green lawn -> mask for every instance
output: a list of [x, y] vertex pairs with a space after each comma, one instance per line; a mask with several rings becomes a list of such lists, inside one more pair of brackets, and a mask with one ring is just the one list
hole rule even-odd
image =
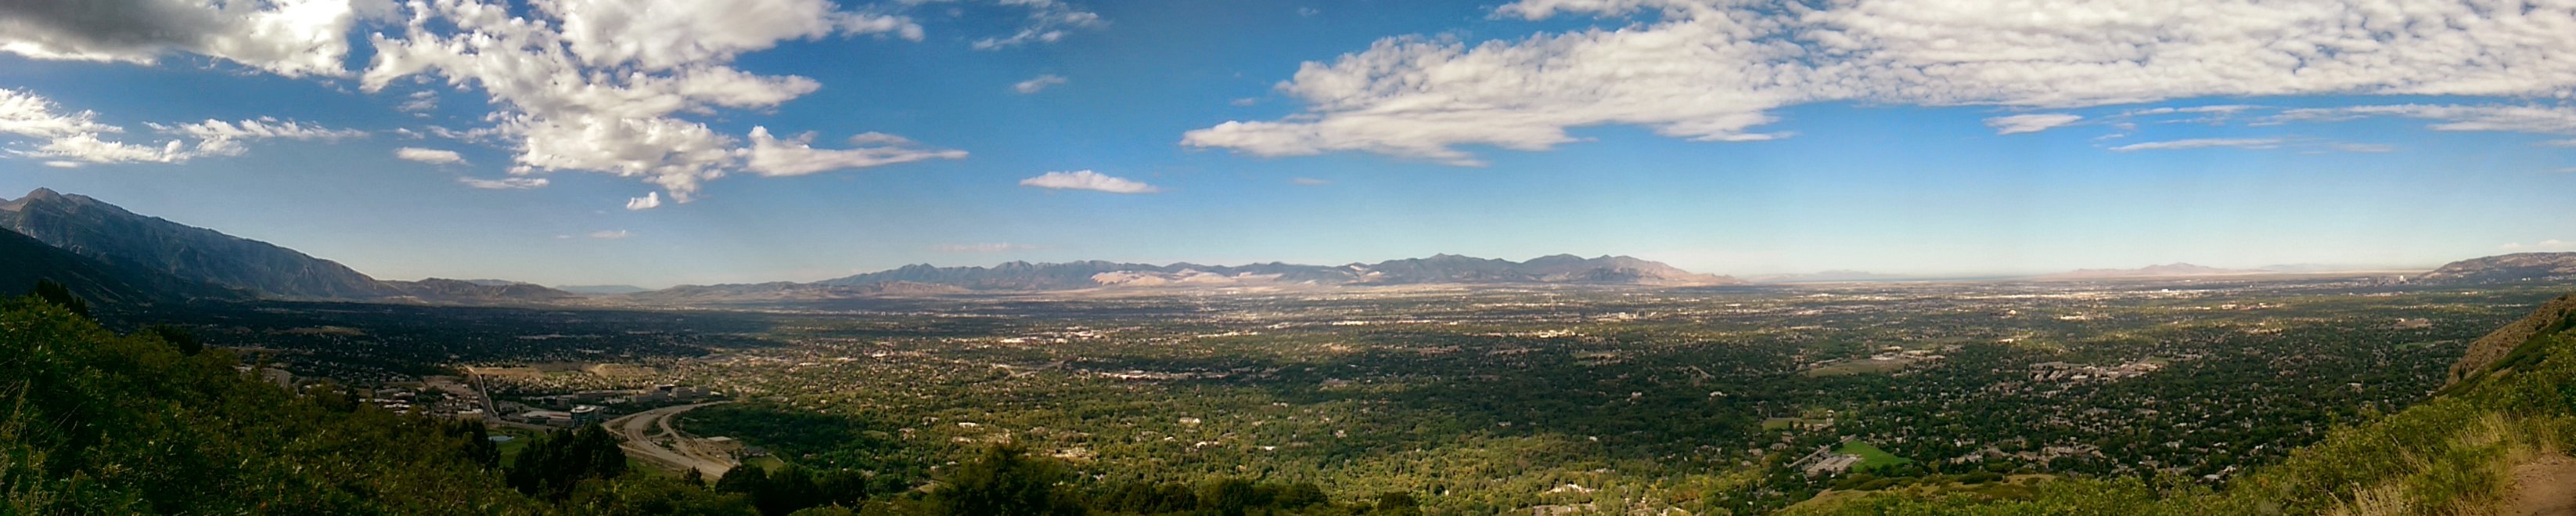
[[1844, 444], [1836, 453], [1860, 456], [1864, 460], [1852, 468], [1856, 471], [1869, 470], [1878, 468], [1905, 464], [1914, 462], [1910, 459], [1898, 457], [1867, 443], [1858, 441], [1852, 441]]

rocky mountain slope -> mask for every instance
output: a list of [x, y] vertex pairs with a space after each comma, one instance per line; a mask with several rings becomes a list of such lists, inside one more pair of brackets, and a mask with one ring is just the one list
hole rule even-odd
[[136, 213], [89, 197], [39, 188], [20, 198], [0, 204], [0, 226], [55, 248], [106, 264], [116, 270], [144, 272], [250, 292], [269, 298], [454, 303], [538, 302], [570, 298], [572, 294], [523, 283], [489, 284], [454, 280], [380, 281], [333, 261], [313, 257], [288, 248]]
[[2463, 381], [2512, 367], [2515, 355], [2532, 353], [2529, 347], [2537, 336], [2559, 333], [2576, 327], [2576, 293], [2557, 298], [2544, 304], [2529, 315], [2494, 331], [2471, 343], [2461, 360], [2451, 367], [2446, 385], [2456, 385]]
[[66, 251], [13, 231], [0, 230], [0, 295], [13, 296], [28, 292], [41, 279], [61, 283], [81, 297], [109, 304], [138, 304], [199, 298], [236, 299], [248, 297], [249, 293], [151, 271], [123, 268]]
[[119, 266], [168, 274], [283, 298], [370, 299], [398, 295], [397, 291], [345, 266], [274, 245], [142, 215], [85, 196], [61, 194], [41, 187], [20, 198], [0, 205], [0, 226], [74, 253]]
[[2576, 281], [2576, 252], [2556, 252], [2552, 253], [2518, 253], [2469, 259], [2449, 263], [2416, 279], [2420, 283], [2443, 284], [2477, 284], [2538, 281]]

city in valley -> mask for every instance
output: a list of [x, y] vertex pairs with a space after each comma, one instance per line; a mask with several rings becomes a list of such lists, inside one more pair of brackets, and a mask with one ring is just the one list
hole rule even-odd
[[1010, 442], [1059, 460], [1100, 489], [1246, 478], [1311, 483], [1339, 496], [1416, 492], [1424, 508], [1446, 512], [1776, 510], [1826, 493], [1938, 486], [1968, 491], [2009, 490], [2055, 477], [2142, 477], [2215, 486], [2343, 427], [2392, 413], [2429, 397], [2470, 342], [2560, 291], [2536, 285], [2425, 286], [2392, 275], [2316, 274], [2091, 280], [1835, 283], [1671, 288], [1587, 285], [1188, 288], [731, 303], [675, 309], [588, 306], [489, 308], [321, 303], [248, 303], [166, 318], [213, 342], [244, 348], [295, 377], [366, 385], [384, 409], [490, 422], [504, 439], [577, 424], [608, 423], [641, 463], [716, 476], [747, 463], [864, 471], [875, 487], [895, 493], [924, 484], [991, 445]]

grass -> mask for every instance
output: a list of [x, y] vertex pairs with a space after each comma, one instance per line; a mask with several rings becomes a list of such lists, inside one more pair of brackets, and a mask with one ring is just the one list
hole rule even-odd
[[512, 464], [519, 453], [530, 445], [539, 434], [533, 431], [523, 429], [502, 427], [488, 429], [489, 435], [494, 436], [509, 436], [514, 438], [508, 442], [496, 443], [496, 447], [500, 454], [502, 464]]
[[1852, 468], [1856, 471], [1862, 471], [1911, 463], [1912, 460], [1895, 456], [1881, 449], [1867, 443], [1858, 441], [1852, 441], [1846, 443], [1838, 449], [1837, 453], [1859, 456], [1864, 460]]

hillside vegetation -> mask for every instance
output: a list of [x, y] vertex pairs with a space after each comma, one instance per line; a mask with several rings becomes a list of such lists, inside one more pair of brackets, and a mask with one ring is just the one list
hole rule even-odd
[[1849, 497], [1819, 497], [1817, 502], [1789, 508], [1790, 514], [1877, 515], [2049, 515], [2124, 514], [2194, 516], [2221, 514], [2331, 514], [2335, 515], [2472, 514], [2514, 514], [2517, 468], [2565, 457], [2576, 431], [2576, 330], [2576, 319], [2565, 309], [2576, 297], [2564, 297], [2479, 343], [2502, 348], [2498, 353], [2474, 349], [2461, 374], [2465, 379], [2425, 403], [2357, 425], [2335, 429], [2326, 438], [2215, 490], [2184, 478], [2075, 479], [2038, 482], [2027, 490], [1918, 489]]

